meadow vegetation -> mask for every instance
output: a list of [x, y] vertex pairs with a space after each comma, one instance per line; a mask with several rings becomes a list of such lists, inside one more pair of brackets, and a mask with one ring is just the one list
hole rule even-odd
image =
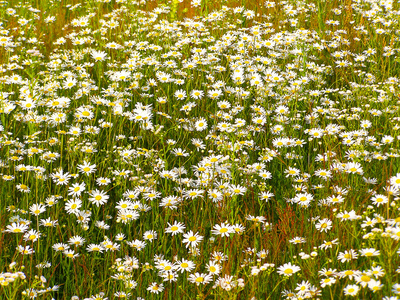
[[399, 2], [390, 0], [299, 1], [119, 0], [48, 0], [24, 1], [11, 0], [0, 3], [0, 299], [313, 299], [398, 299], [400, 292], [400, 162], [399, 59], [400, 17]]

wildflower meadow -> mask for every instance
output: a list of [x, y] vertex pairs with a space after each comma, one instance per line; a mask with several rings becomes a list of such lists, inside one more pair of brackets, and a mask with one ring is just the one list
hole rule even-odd
[[227, 299], [273, 300], [278, 299], [400, 299], [400, 3], [395, 0], [214, 0], [7, 0], [0, 4], [0, 299], [66, 299], [70, 300], [131, 299]]

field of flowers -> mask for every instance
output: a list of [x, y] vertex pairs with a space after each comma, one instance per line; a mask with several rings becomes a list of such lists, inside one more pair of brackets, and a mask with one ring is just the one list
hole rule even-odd
[[131, 299], [399, 299], [400, 291], [400, 88], [400, 3], [390, 0], [275, 1], [143, 0], [9, 0], [0, 5], [0, 299], [70, 299], [74, 300]]

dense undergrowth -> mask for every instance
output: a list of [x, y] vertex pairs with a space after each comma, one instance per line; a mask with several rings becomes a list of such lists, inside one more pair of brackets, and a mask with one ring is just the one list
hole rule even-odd
[[2, 2], [0, 36], [0, 284], [1, 299], [221, 299], [340, 299], [347, 297], [394, 300], [400, 292], [399, 263], [400, 216], [399, 211], [400, 178], [399, 147], [399, 4], [395, 1], [209, 1], [205, 0], [179, 1], [15, 1]]

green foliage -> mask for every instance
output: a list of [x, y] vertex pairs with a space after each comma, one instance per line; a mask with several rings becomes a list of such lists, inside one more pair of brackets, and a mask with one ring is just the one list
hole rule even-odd
[[379, 299], [399, 294], [399, 213], [398, 197], [400, 184], [399, 143], [399, 8], [396, 2], [324, 1], [163, 1], [100, 0], [86, 1], [12, 1], [1, 3], [0, 51], [0, 299], [117, 299], [121, 298], [172, 299], [342, 299], [346, 294], [361, 299]]

